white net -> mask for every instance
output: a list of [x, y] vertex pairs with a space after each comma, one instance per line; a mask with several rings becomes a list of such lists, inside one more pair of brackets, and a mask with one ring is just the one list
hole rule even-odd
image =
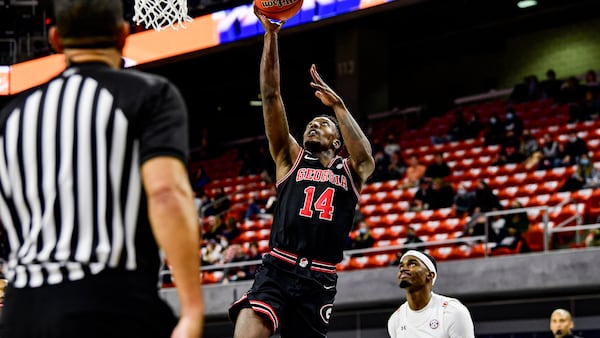
[[184, 22], [190, 22], [193, 20], [188, 14], [187, 0], [135, 0], [133, 21], [139, 25], [143, 25], [146, 29], [151, 27], [158, 31], [162, 30], [167, 27], [171, 27], [176, 30], [180, 27], [185, 28]]

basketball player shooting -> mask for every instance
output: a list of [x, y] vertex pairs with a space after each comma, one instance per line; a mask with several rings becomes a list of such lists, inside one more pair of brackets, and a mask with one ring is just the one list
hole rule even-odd
[[[318, 116], [311, 120], [304, 131], [302, 145], [290, 133], [280, 89], [280, 71], [278, 51], [278, 35], [283, 23], [274, 23], [255, 9], [255, 13], [265, 29], [263, 51], [260, 67], [260, 85], [263, 102], [263, 112], [266, 134], [276, 167], [277, 204], [274, 215], [270, 238], [270, 252], [266, 254], [249, 291], [229, 308], [230, 317], [235, 324], [234, 338], [266, 338], [278, 331], [283, 338], [299, 338], [326, 337], [335, 296], [337, 283], [336, 264], [342, 260], [344, 244], [351, 229], [360, 191], [365, 182], [374, 170], [374, 162], [368, 140], [340, 97], [322, 80], [314, 65], [310, 69], [315, 95], [324, 105], [331, 108], [336, 116]], [[349, 157], [345, 158], [339, 155], [344, 139]]]

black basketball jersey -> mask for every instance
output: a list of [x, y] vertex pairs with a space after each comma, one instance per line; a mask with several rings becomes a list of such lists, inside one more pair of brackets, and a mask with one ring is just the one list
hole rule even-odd
[[277, 202], [270, 237], [270, 248], [278, 248], [296, 253], [300, 256], [331, 263], [337, 263], [341, 261], [345, 242], [352, 227], [359, 193], [354, 183], [347, 159], [337, 156], [326, 166], [322, 165], [318, 158], [302, 148], [291, 169], [286, 176], [277, 182]]

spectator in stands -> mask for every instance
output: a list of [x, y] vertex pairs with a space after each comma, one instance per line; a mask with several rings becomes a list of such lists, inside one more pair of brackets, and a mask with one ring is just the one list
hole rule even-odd
[[456, 108], [453, 112], [454, 118], [451, 125], [447, 131], [446, 134], [440, 137], [438, 136], [432, 136], [431, 140], [433, 144], [441, 144], [454, 141], [462, 140], [466, 139], [468, 126], [463, 110], [460, 108]]
[[600, 229], [598, 228], [594, 228], [596, 229], [591, 229], [589, 233], [586, 236], [584, 242], [587, 248], [588, 247], [595, 247], [600, 246]]
[[563, 84], [560, 91], [559, 102], [562, 103], [576, 103], [580, 101], [583, 96], [583, 89], [578, 78], [574, 76], [570, 76]]
[[360, 249], [364, 249], [372, 247], [374, 245], [375, 241], [371, 233], [370, 225], [364, 220], [358, 223], [358, 228], [356, 232], [356, 235], [351, 238], [349, 249], [353, 250]]
[[[505, 215], [505, 221], [504, 226], [506, 229], [508, 234], [512, 236], [516, 234], [523, 234], [529, 230], [530, 222], [528, 215], [526, 211], [521, 211], [521, 212], [509, 214]], [[522, 203], [518, 200], [513, 200], [510, 205], [509, 209], [519, 209], [523, 208]]]
[[219, 236], [221, 236], [228, 242], [226, 243], [231, 243], [240, 235], [240, 231], [238, 222], [235, 217], [231, 216], [228, 216], [225, 221], [224, 227], [222, 229]]
[[436, 210], [442, 208], [448, 208], [453, 205], [454, 195], [454, 191], [451, 185], [442, 178], [438, 177], [433, 179], [431, 185], [431, 189], [429, 193], [429, 210]]
[[532, 155], [540, 149], [539, 144], [537, 140], [532, 134], [530, 129], [524, 129], [521, 135], [520, 150], [520, 152], [524, 154], [526, 157], [530, 157]]
[[573, 129], [568, 132], [568, 140], [564, 144], [564, 150], [562, 154], [562, 164], [566, 166], [575, 165], [579, 162], [579, 159], [582, 154], [588, 154], [589, 150], [586, 141], [579, 137], [576, 130]]
[[554, 100], [558, 100], [559, 98], [561, 88], [563, 81], [556, 78], [556, 72], [552, 69], [548, 69], [546, 73], [546, 79], [540, 83], [541, 93], [541, 98], [546, 98]]
[[492, 253], [503, 248], [507, 248], [514, 252], [519, 253], [525, 253], [531, 251], [524, 237], [519, 233], [515, 233], [513, 234], [509, 234], [503, 238], [500, 242], [498, 242], [496, 246], [492, 248]]
[[562, 157], [560, 151], [559, 144], [550, 133], [545, 133], [543, 136], [543, 144], [541, 150], [543, 157], [538, 166], [539, 169], [549, 169], [560, 166]]
[[552, 312], [550, 320], [550, 329], [554, 338], [582, 338], [573, 334], [572, 332], [574, 325], [570, 312], [564, 309], [557, 309]]
[[571, 119], [570, 122], [576, 122], [587, 121], [598, 118], [600, 113], [600, 93], [597, 88], [585, 88], [584, 96], [578, 107], [576, 116], [571, 115]]
[[399, 152], [400, 152], [401, 149], [396, 137], [393, 133], [389, 133], [386, 138], [386, 141], [383, 149], [386, 154], [390, 157], [392, 157], [394, 153]]
[[212, 239], [219, 240], [219, 236], [222, 234], [223, 226], [222, 220], [221, 216], [210, 215], [206, 218], [207, 224], [204, 231], [203, 230], [202, 238], [207, 240]]
[[490, 225], [488, 233], [488, 242], [493, 243], [499, 243], [509, 234], [505, 227], [506, 223], [506, 218], [500, 215], [491, 216], [488, 221]]
[[195, 193], [200, 193], [198, 192], [203, 191], [204, 187], [210, 182], [210, 179], [205, 170], [204, 166], [201, 165], [196, 168], [194, 175], [192, 179], [192, 187]]
[[385, 175], [385, 180], [396, 180], [400, 179], [404, 176], [407, 167], [400, 150], [398, 150], [391, 154]]
[[[241, 263], [249, 260], [241, 245], [239, 244], [230, 244], [223, 252], [222, 259], [222, 263], [226, 264], [229, 263]], [[228, 267], [224, 268], [224, 275], [222, 283], [226, 283], [234, 281], [247, 279], [246, 268], [245, 266], [237, 266], [233, 267]]]
[[216, 239], [210, 239], [205, 241], [205, 242], [201, 249], [201, 259], [202, 265], [211, 265], [220, 263], [222, 260], [223, 256], [222, 256], [224, 248]]
[[500, 120], [500, 118], [496, 115], [492, 115], [489, 120], [484, 132], [484, 145], [487, 146], [493, 145], [497, 145], [501, 144], [503, 140], [505, 135], [505, 131], [504, 122]]
[[415, 154], [411, 154], [409, 158], [409, 164], [406, 170], [405, 176], [402, 183], [403, 188], [410, 188], [417, 187], [420, 179], [424, 176], [426, 170], [426, 166], [420, 162], [418, 156]]
[[525, 154], [521, 153], [521, 142], [519, 138], [515, 135], [513, 130], [507, 130], [505, 137], [500, 145], [500, 150], [492, 164], [498, 166], [496, 165], [515, 164], [519, 164], [523, 162], [526, 158]]
[[445, 178], [451, 175], [451, 169], [448, 165], [444, 158], [443, 152], [436, 152], [431, 163], [427, 165], [426, 172], [425, 170], [424, 176], [429, 178], [433, 180], [437, 178]]
[[[249, 243], [247, 256], [247, 260], [250, 261], [255, 261], [262, 260], [262, 253], [260, 253], [258, 243], [255, 241], [253, 241]], [[260, 263], [256, 265], [246, 265], [246, 278], [244, 279], [254, 279], [256, 273], [258, 268], [260, 265]]]
[[485, 228], [489, 226], [487, 222], [487, 218], [484, 213], [478, 212], [474, 212], [465, 225], [463, 232], [459, 237], [484, 236], [486, 231]]
[[250, 195], [250, 199], [248, 203], [248, 207], [245, 214], [244, 220], [249, 220], [258, 218], [265, 219], [272, 218], [275, 208], [277, 200], [277, 194], [275, 185], [274, 184], [270, 186], [270, 192], [269, 196], [265, 199], [261, 199], [258, 197], [258, 193], [255, 192]]
[[471, 213], [484, 213], [489, 211], [498, 210], [504, 209], [498, 197], [490, 187], [484, 179], [479, 179], [477, 183], [473, 201], [473, 209]]
[[409, 209], [411, 211], [415, 211], [428, 210], [430, 206], [432, 196], [431, 195], [432, 188], [431, 186], [432, 180], [426, 177], [422, 177], [419, 181], [418, 187], [410, 202]]
[[228, 195], [224, 192], [224, 188], [221, 186], [217, 186], [214, 190], [213, 195], [211, 201], [212, 206], [206, 209], [205, 216], [216, 215], [221, 215], [225, 212], [230, 209], [231, 201]]
[[477, 111], [473, 111], [471, 114], [470, 118], [467, 120], [467, 124], [465, 132], [465, 139], [473, 139], [478, 137], [483, 128], [483, 126], [481, 122], [479, 117], [479, 113]]
[[373, 157], [375, 161], [375, 168], [373, 173], [369, 179], [369, 182], [379, 182], [384, 181], [388, 179], [388, 173], [389, 167], [391, 163], [390, 157], [384, 150], [382, 146], [378, 146], [380, 147], [373, 148]]
[[522, 83], [515, 85], [508, 100], [511, 102], [518, 103], [536, 100], [541, 97], [541, 89], [538, 80], [537, 76], [533, 75], [529, 75], [524, 78]]
[[404, 253], [409, 250], [413, 250], [424, 251], [425, 249], [425, 245], [421, 245], [425, 243], [425, 241], [424, 240], [417, 236], [416, 232], [414, 228], [410, 226], [407, 226], [407, 235], [406, 239], [403, 243], [404, 248], [402, 249], [402, 253]]
[[519, 139], [524, 129], [524, 124], [520, 117], [516, 113], [514, 107], [508, 107], [505, 113], [504, 128], [506, 133], [512, 131], [515, 138]]
[[536, 138], [532, 135], [530, 129], [524, 129], [521, 136], [520, 148], [519, 152], [524, 154], [525, 158], [523, 162], [524, 167], [528, 170], [531, 169], [538, 169], [539, 164], [543, 157], [540, 147], [540, 145]]
[[396, 253], [396, 259], [389, 264], [392, 266], [398, 266], [401, 258], [403, 254], [410, 250], [425, 251], [425, 244], [424, 246], [425, 241], [418, 237], [414, 228], [410, 226], [407, 226], [407, 237], [403, 243], [403, 247], [400, 251]]
[[194, 199], [196, 208], [197, 208], [198, 213], [201, 218], [205, 217], [206, 210], [212, 207], [212, 203], [210, 199], [206, 193], [204, 189], [203, 189], [195, 193]]
[[456, 216], [457, 217], [461, 218], [469, 215], [473, 208], [474, 198], [474, 193], [467, 190], [466, 185], [460, 182], [453, 199], [453, 203], [452, 207]]
[[600, 171], [596, 169], [593, 163], [590, 159], [588, 155], [585, 153], [579, 157], [579, 162], [576, 166], [575, 172], [571, 175], [559, 189], [559, 191], [574, 191], [585, 188], [595, 188], [600, 186]]

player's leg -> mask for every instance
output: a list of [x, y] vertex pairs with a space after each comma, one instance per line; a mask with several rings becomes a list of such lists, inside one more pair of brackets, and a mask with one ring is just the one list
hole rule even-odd
[[271, 323], [267, 323], [263, 318], [255, 313], [255, 311], [250, 308], [244, 308], [239, 312], [235, 326], [234, 338], [267, 338], [271, 336], [272, 332]]

